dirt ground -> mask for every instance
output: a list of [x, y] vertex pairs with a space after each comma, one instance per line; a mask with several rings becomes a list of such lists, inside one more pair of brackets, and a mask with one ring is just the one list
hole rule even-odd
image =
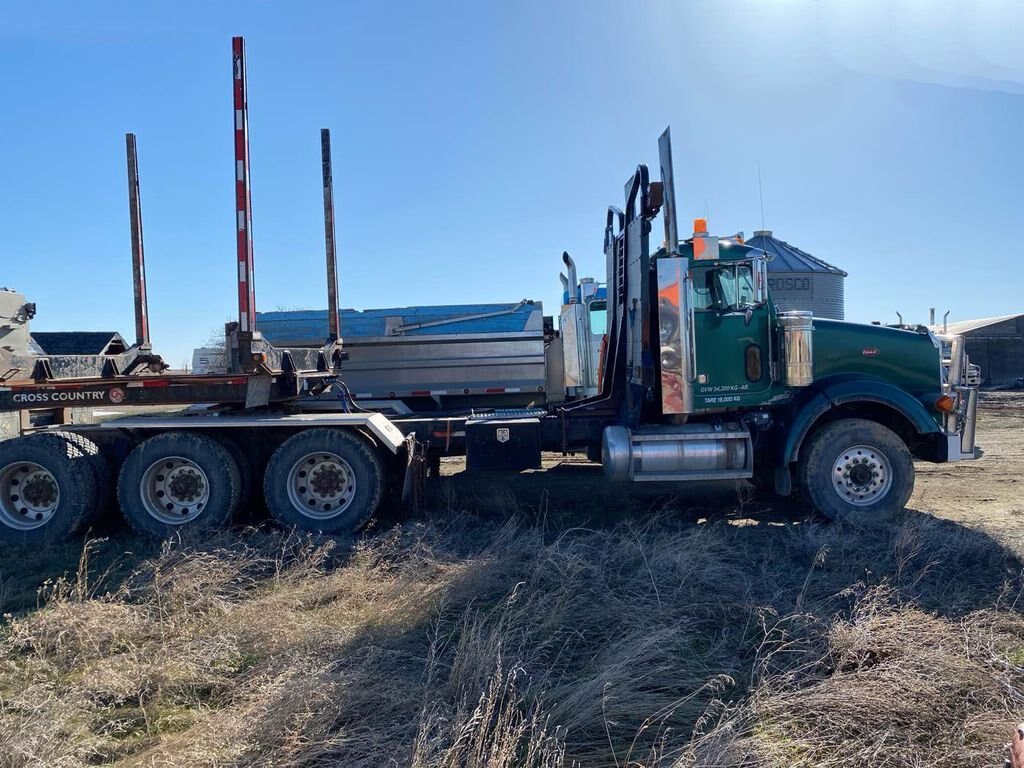
[[909, 505], [914, 509], [969, 526], [979, 525], [1019, 553], [1024, 552], [1024, 487], [1021, 483], [1024, 478], [1024, 392], [993, 392], [981, 394], [977, 440], [984, 453], [980, 460], [949, 464], [918, 463], [916, 488]]

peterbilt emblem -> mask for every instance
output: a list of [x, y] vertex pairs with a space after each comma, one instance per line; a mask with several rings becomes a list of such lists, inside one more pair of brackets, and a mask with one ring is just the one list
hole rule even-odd
[[112, 403], [117, 404], [122, 402], [125, 398], [125, 392], [122, 388], [114, 387], [109, 392], [109, 398]]
[[505, 443], [509, 441], [510, 437], [510, 432], [509, 428], [498, 428], [496, 431], [496, 438], [499, 443]]
[[866, 347], [862, 349], [862, 355], [866, 357], [873, 357], [879, 355], [880, 351], [878, 348], [870, 347]]

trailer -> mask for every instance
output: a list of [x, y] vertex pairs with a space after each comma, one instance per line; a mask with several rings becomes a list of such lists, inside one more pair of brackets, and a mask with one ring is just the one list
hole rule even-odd
[[[963, 339], [952, 337], [944, 364], [940, 340], [926, 328], [896, 329], [817, 319], [806, 312], [778, 312], [768, 291], [767, 254], [744, 244], [741, 237], [716, 238], [699, 218], [689, 238], [678, 235], [670, 131], [659, 138], [660, 181], [641, 163], [627, 179], [623, 205], [608, 207], [604, 219], [605, 287], [578, 280], [569, 254], [560, 328], [556, 336], [577, 369], [563, 371], [564, 397], [501, 406], [467, 385], [475, 371], [464, 370], [466, 400], [441, 400], [428, 389], [410, 391], [403, 408], [360, 400], [352, 390], [338, 301], [329, 134], [322, 133], [328, 303], [327, 336], [322, 346], [279, 347], [260, 334], [254, 292], [244, 42], [233, 39], [238, 319], [226, 328], [226, 371], [191, 375], [171, 373], [149, 345], [140, 206], [133, 136], [128, 143], [137, 342], [115, 359], [70, 360], [29, 353], [12, 357], [0, 381], [0, 410], [28, 416], [30, 434], [0, 442], [0, 540], [37, 543], [82, 531], [113, 495], [128, 525], [150, 536], [223, 527], [254, 494], [262, 493], [271, 516], [283, 525], [330, 533], [356, 531], [372, 517], [386, 496], [408, 494], [440, 455], [466, 455], [468, 471], [517, 471], [540, 466], [542, 452], [583, 453], [602, 464], [608, 480], [632, 482], [750, 481], [784, 496], [798, 492], [829, 519], [876, 522], [903, 508], [914, 486], [914, 459], [947, 463], [979, 457], [975, 436], [977, 389], [966, 384]], [[69, 407], [184, 406], [175, 413], [141, 412], [91, 425], [32, 424], [31, 415]], [[394, 394], [443, 354], [415, 344], [373, 372], [381, 389]], [[658, 219], [664, 229], [664, 245], [652, 248], [651, 237]], [[500, 356], [510, 351], [514, 338], [491, 350]]]

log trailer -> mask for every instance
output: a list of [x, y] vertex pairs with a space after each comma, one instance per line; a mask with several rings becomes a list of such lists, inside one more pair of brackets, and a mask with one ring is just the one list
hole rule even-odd
[[[0, 541], [40, 543], [81, 532], [114, 498], [128, 524], [153, 537], [226, 525], [254, 494], [262, 492], [271, 516], [283, 525], [330, 533], [356, 531], [374, 515], [389, 489], [416, 487], [417, 473], [443, 455], [466, 455], [468, 472], [540, 468], [542, 451], [586, 454], [603, 465], [607, 479], [626, 482], [748, 480], [786, 496], [798, 491], [822, 514], [836, 520], [879, 521], [905, 506], [914, 486], [914, 459], [943, 463], [975, 458], [976, 388], [967, 386], [963, 339], [947, 339], [951, 353], [944, 363], [940, 339], [924, 327], [908, 330], [824, 320], [805, 312], [778, 312], [768, 292], [767, 255], [734, 238], [715, 238], [699, 218], [691, 237], [679, 239], [669, 130], [659, 140], [660, 180], [651, 180], [647, 165], [638, 165], [627, 181], [623, 206], [607, 208], [604, 221], [607, 328], [601, 345], [583, 342], [586, 361], [566, 397], [508, 409], [467, 401], [462, 408], [384, 413], [359, 404], [346, 384], [346, 361], [338, 314], [329, 136], [322, 134], [330, 335], [322, 348], [279, 348], [262, 338], [256, 326], [244, 41], [233, 39], [238, 320], [227, 327], [228, 372], [202, 375], [171, 373], [150, 346], [134, 136], [127, 138], [137, 342], [117, 356], [58, 356], [0, 351], [0, 410], [19, 414], [21, 436], [0, 441]], [[70, 406], [113, 407], [186, 405], [174, 413], [135, 412], [95, 424], [45, 426], [38, 418]], [[574, 265], [565, 257], [570, 274], [562, 316], [562, 341], [576, 333], [587, 290], [576, 284]], [[654, 248], [650, 238], [660, 216], [664, 243]]]

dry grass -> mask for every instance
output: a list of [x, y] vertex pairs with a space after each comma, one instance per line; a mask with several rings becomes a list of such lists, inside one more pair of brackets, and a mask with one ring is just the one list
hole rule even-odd
[[915, 514], [886, 531], [858, 531], [835, 526], [696, 524], [672, 517], [593, 528], [529, 526], [522, 514], [491, 522], [457, 513], [434, 521], [407, 521], [347, 548], [327, 539], [251, 532], [200, 545], [172, 545], [146, 560], [111, 593], [97, 594], [90, 568], [48, 586], [44, 607], [6, 621], [0, 641], [0, 765], [194, 765], [415, 766], [419, 768], [601, 766], [973, 766], [997, 764], [1009, 726], [1024, 713], [1024, 617], [1017, 610], [1021, 564], [987, 536]]

